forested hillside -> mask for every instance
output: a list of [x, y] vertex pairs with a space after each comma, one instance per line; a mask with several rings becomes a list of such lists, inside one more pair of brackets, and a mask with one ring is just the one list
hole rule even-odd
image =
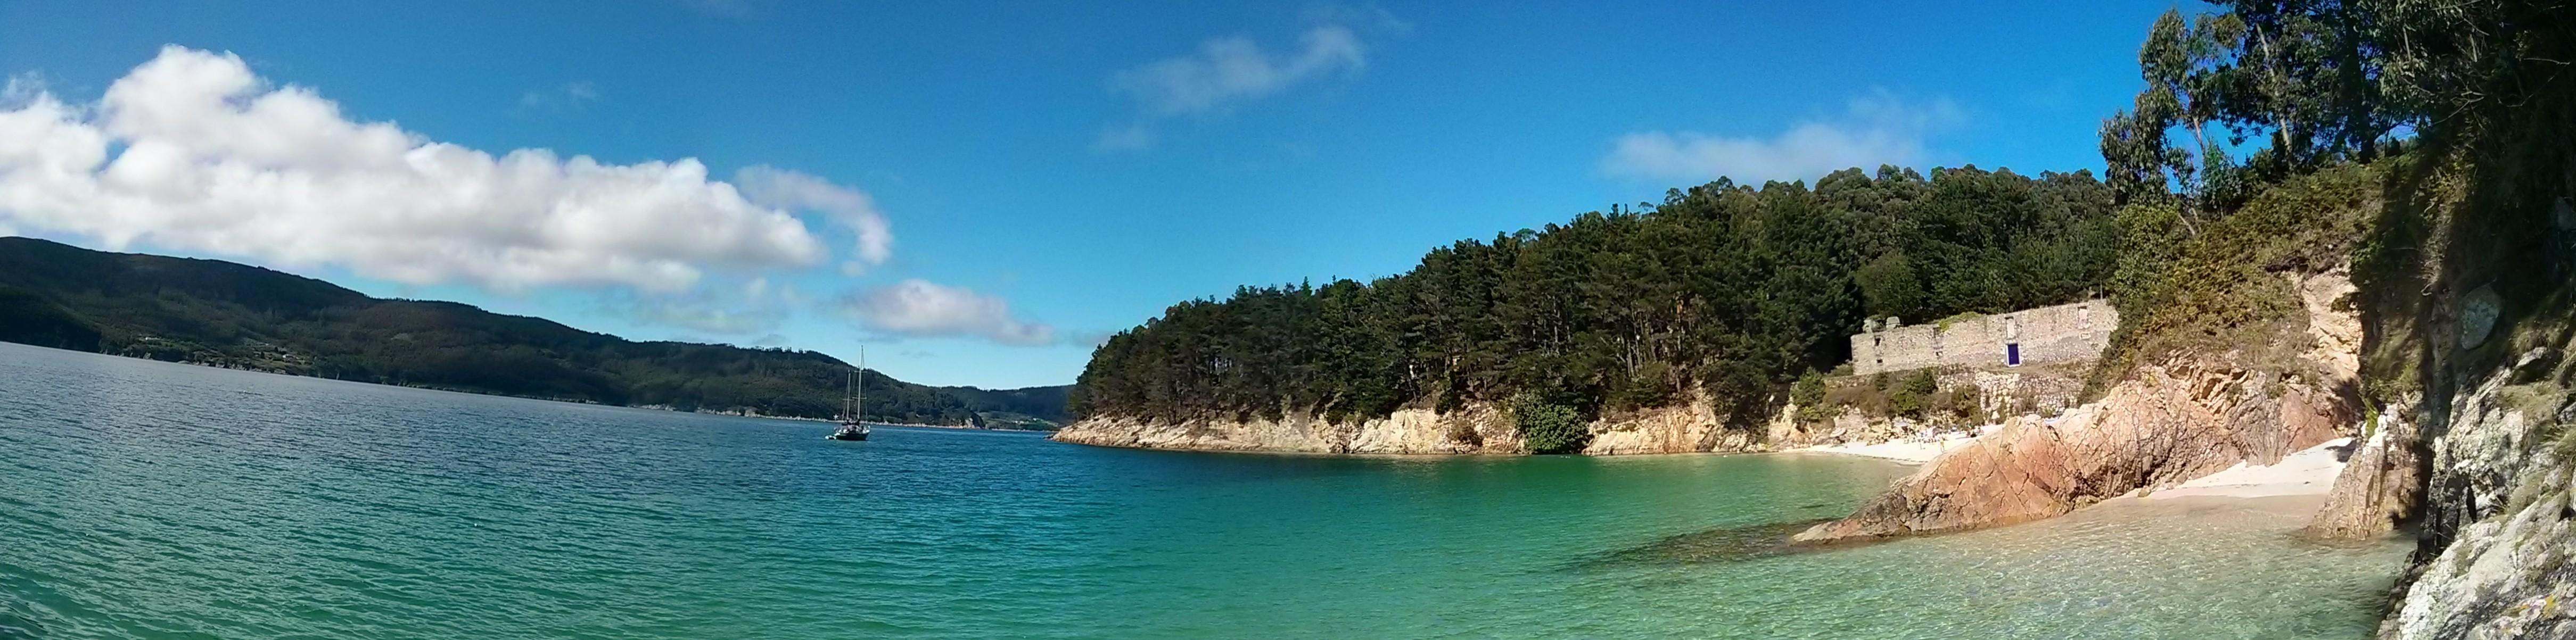
[[1435, 248], [1409, 273], [1374, 280], [1241, 288], [1225, 300], [1186, 300], [1140, 326], [1116, 335], [1098, 350], [1072, 393], [1073, 412], [1170, 421], [1311, 412], [1331, 417], [1383, 415], [1413, 402], [1446, 408], [1522, 397], [1588, 414], [1669, 404], [1703, 388], [1736, 424], [1759, 419], [1787, 384], [1805, 372], [1831, 369], [1847, 357], [1847, 338], [1870, 316], [1922, 321], [1967, 312], [1994, 312], [2077, 300], [2105, 290], [2121, 250], [2111, 188], [2087, 172], [2020, 174], [1967, 167], [1918, 171], [1884, 166], [1873, 174], [1852, 168], [1806, 183], [1739, 185], [1726, 180], [1668, 192], [1662, 204], [1584, 213], [1568, 222]]
[[1011, 389], [988, 390], [975, 387], [940, 387], [940, 390], [956, 395], [973, 411], [988, 414], [1004, 413], [1020, 415], [1051, 423], [1061, 423], [1068, 419], [1066, 408], [1069, 385], [1057, 385]]
[[[578, 330], [544, 319], [496, 314], [458, 303], [377, 299], [317, 280], [227, 262], [99, 252], [31, 238], [0, 237], [0, 340], [86, 351], [359, 381], [597, 403], [824, 418], [836, 413], [849, 365], [822, 353], [673, 342], [639, 342]], [[969, 425], [979, 409], [1035, 414], [1027, 404], [999, 405], [971, 388], [951, 390], [906, 383], [869, 370], [865, 377], [867, 418], [876, 421]], [[1046, 387], [1007, 392], [1043, 397]], [[971, 390], [987, 409], [960, 397]]]

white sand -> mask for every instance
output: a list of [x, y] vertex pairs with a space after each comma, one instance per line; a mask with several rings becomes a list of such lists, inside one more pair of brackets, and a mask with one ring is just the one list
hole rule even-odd
[[[2133, 491], [2128, 496], [2147, 499], [2165, 499], [2197, 496], [2258, 497], [2327, 494], [2345, 463], [2338, 458], [2337, 448], [2351, 445], [2352, 438], [2340, 438], [2291, 454], [2273, 465], [2250, 465], [2242, 463], [2228, 469], [2176, 485], [2151, 491]], [[1876, 443], [1828, 445], [1797, 448], [1789, 451], [1828, 453], [1865, 456], [1919, 464], [1927, 463], [1949, 451], [1959, 449], [1976, 440], [1976, 436], [1952, 432], [1935, 441], [1900, 440]], [[1994, 430], [1990, 427], [1981, 431], [1989, 433]]]
[[1948, 451], [1961, 448], [1974, 441], [1977, 437], [1964, 434], [1942, 434], [1940, 439], [1932, 441], [1900, 440], [1876, 443], [1858, 444], [1823, 445], [1798, 448], [1790, 451], [1832, 453], [1872, 457], [1919, 464], [1927, 463]]
[[2196, 496], [2259, 497], [2298, 495], [2322, 495], [2330, 492], [2335, 480], [2345, 463], [2338, 459], [2337, 448], [2350, 445], [2352, 438], [2340, 438], [2290, 455], [2273, 465], [2255, 466], [2242, 463], [2228, 469], [2174, 486], [2147, 492], [2134, 492], [2130, 495], [2152, 500]]

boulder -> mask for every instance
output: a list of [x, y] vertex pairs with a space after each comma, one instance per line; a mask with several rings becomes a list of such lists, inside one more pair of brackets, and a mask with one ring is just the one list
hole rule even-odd
[[1794, 542], [1814, 544], [1990, 527], [2050, 517], [2133, 491], [2177, 484], [2242, 463], [2271, 465], [2290, 453], [2332, 440], [2353, 415], [2336, 394], [2271, 372], [2151, 367], [2117, 386], [2101, 400], [2050, 420], [2028, 416], [2010, 420], [2000, 431], [1933, 461], [1848, 517], [1817, 525], [1793, 537]]

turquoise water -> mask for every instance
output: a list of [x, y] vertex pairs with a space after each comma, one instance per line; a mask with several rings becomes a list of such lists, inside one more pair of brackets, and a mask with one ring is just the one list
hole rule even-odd
[[563, 404], [275, 376], [0, 345], [0, 638], [1840, 638], [2362, 638], [2403, 549], [2394, 543], [2343, 549], [2290, 540], [2304, 504], [2271, 500], [2114, 505], [2035, 525], [1821, 552], [1778, 554], [1768, 543], [1797, 522], [1840, 514], [1908, 469], [1888, 463], [1827, 455], [1412, 459], [1201, 454], [1075, 447], [1024, 434], [884, 427], [870, 443], [825, 442], [828, 425]]

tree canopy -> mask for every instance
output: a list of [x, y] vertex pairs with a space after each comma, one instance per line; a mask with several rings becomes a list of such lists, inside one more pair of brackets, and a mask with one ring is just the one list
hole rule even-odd
[[1386, 278], [1241, 288], [1228, 298], [1185, 301], [1100, 346], [1071, 395], [1074, 413], [1172, 421], [1314, 413], [1330, 417], [1381, 416], [1408, 404], [1453, 409], [1471, 402], [1503, 404], [1517, 395], [1591, 414], [1670, 404], [1703, 389], [1737, 425], [1758, 419], [1803, 372], [1831, 368], [1848, 358], [1848, 334], [1859, 332], [1864, 317], [1930, 318], [1964, 312], [1994, 312], [2066, 302], [2098, 294], [2115, 268], [2119, 235], [2109, 188], [2087, 172], [2024, 175], [1969, 166], [1920, 172], [1893, 167], [1837, 171], [1816, 181], [1744, 186], [1725, 180], [1668, 192], [1662, 204], [1584, 213], [1566, 222], [1432, 249], [1410, 272]]

